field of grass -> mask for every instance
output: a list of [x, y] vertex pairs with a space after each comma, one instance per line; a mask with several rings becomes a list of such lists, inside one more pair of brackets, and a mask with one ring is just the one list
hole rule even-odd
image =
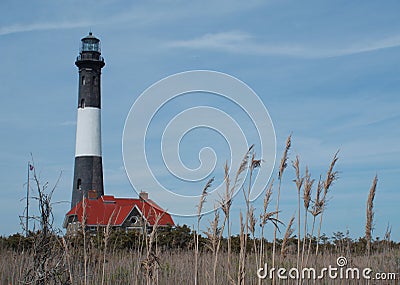
[[[43, 272], [48, 277], [38, 275], [39, 269], [35, 260], [38, 256], [37, 251], [31, 248], [24, 251], [20, 248], [11, 248], [3, 242], [3, 246], [0, 252], [0, 284], [194, 284], [195, 265], [194, 260], [194, 250], [189, 248], [179, 249], [157, 248], [153, 259], [148, 257], [145, 249], [133, 248], [118, 249], [116, 245], [112, 245], [113, 249], [106, 251], [93, 245], [89, 246], [86, 258], [81, 247], [70, 248], [67, 252], [61, 245], [59, 249], [51, 248], [42, 249], [52, 255], [47, 257]], [[399, 244], [374, 243], [373, 254], [369, 257], [361, 253], [349, 252], [356, 250], [357, 242], [354, 242], [342, 248], [345, 252], [335, 251], [340, 248], [333, 244], [325, 245], [318, 256], [313, 255], [306, 266], [315, 268], [320, 273], [322, 268], [332, 266], [338, 268], [337, 261], [338, 256], [345, 256], [349, 262], [345, 268], [358, 268], [361, 274], [364, 267], [373, 269], [372, 278], [376, 272], [385, 273], [399, 273], [400, 249]], [[228, 257], [226, 247], [219, 252], [214, 280], [213, 267], [215, 255], [205, 247], [200, 250], [198, 261], [198, 284], [232, 284], [237, 284], [240, 259], [240, 253], [235, 249], [229, 258], [231, 266], [228, 271]], [[242, 284], [273, 284], [268, 275], [265, 279], [258, 278], [257, 273], [259, 256], [249, 247], [245, 262], [245, 274]], [[282, 267], [289, 270], [297, 265], [296, 240], [291, 240], [287, 255], [278, 261], [275, 267]], [[316, 284], [368, 284], [360, 275], [360, 279], [331, 279], [326, 275], [324, 279], [318, 280]], [[299, 284], [297, 279], [277, 280], [275, 284]], [[371, 283], [369, 284], [398, 284], [398, 279]], [[269, 270], [272, 261], [270, 256], [262, 258], [262, 268], [267, 262]], [[303, 284], [314, 284], [314, 279], [303, 279]], [[117, 244], [121, 236], [111, 242]], [[273, 244], [267, 244], [270, 249]], [[151, 266], [150, 270], [145, 266]]]
[[[276, 185], [271, 181], [264, 195], [263, 209], [257, 212], [249, 201], [253, 172], [263, 163], [256, 158], [252, 147], [246, 153], [234, 177], [229, 177], [229, 168], [225, 166], [225, 193], [219, 202], [220, 208], [214, 211], [212, 220], [205, 229], [200, 228], [201, 212], [213, 179], [209, 180], [204, 187], [198, 206], [197, 225], [192, 228], [186, 226], [168, 227], [158, 227], [157, 223], [150, 229], [142, 229], [145, 234], [118, 231], [108, 227], [100, 228], [95, 236], [88, 232], [84, 222], [80, 225], [81, 231], [75, 236], [62, 236], [53, 228], [51, 195], [54, 188], [48, 193], [34, 174], [34, 179], [38, 195], [40, 230], [25, 237], [18, 235], [0, 238], [0, 284], [196, 284], [399, 284], [400, 262], [400, 243], [391, 241], [391, 227], [387, 228], [384, 238], [374, 240], [372, 236], [374, 221], [374, 199], [377, 188], [378, 178], [374, 176], [366, 203], [365, 236], [352, 240], [347, 233], [336, 232], [331, 239], [321, 232], [328, 197], [337, 178], [335, 167], [339, 153], [334, 155], [325, 175], [321, 175], [317, 181], [312, 178], [307, 167], [302, 172], [298, 156], [292, 163], [296, 176], [294, 181], [297, 192], [297, 203], [296, 214], [288, 221], [282, 222], [279, 216], [282, 181], [287, 164], [291, 140], [289, 135], [279, 166]], [[239, 215], [240, 231], [236, 236], [231, 234], [231, 219], [230, 212], [233, 194], [239, 185], [238, 181], [246, 181], [247, 185], [241, 187], [245, 202], [245, 208]], [[267, 240], [264, 235], [266, 227], [273, 227], [273, 239]], [[276, 200], [271, 200], [274, 191]]]

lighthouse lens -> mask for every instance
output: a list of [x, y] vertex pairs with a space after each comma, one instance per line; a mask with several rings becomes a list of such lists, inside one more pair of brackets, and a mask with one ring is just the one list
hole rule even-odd
[[82, 51], [93, 51], [100, 52], [99, 43], [91, 40], [83, 42], [82, 47]]

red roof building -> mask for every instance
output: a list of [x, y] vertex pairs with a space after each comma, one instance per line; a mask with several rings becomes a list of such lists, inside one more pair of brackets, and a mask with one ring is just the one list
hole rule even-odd
[[105, 195], [95, 199], [85, 198], [73, 207], [66, 215], [63, 226], [67, 229], [67, 234], [73, 234], [82, 229], [82, 223], [83, 217], [86, 217], [85, 222], [85, 229], [91, 231], [97, 231], [98, 228], [108, 226], [113, 229], [130, 230], [136, 230], [143, 231], [146, 227], [147, 231], [155, 225], [160, 226], [175, 226], [172, 217], [164, 210], [148, 197], [147, 192], [142, 192], [139, 199], [127, 198], [116, 198], [113, 196]]

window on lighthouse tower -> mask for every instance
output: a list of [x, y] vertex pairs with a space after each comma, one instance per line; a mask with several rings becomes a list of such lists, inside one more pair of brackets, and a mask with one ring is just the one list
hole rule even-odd
[[78, 179], [77, 182], [77, 189], [80, 190], [81, 190], [82, 187], [81, 186], [82, 182], [81, 179]]
[[83, 97], [80, 102], [79, 108], [80, 107], [81, 108], [85, 108], [85, 100]]

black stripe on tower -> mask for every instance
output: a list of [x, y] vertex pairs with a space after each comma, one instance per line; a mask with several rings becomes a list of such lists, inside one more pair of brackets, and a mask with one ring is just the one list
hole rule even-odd
[[100, 86], [101, 74], [101, 70], [99, 66], [91, 68], [79, 68], [79, 78], [80, 82], [79, 85], [78, 108], [91, 107], [101, 108], [101, 93]]
[[102, 157], [92, 156], [81, 156], [75, 158], [74, 181], [74, 189], [71, 204], [71, 208], [81, 201], [83, 196], [88, 197], [88, 192], [91, 190], [95, 190], [93, 198], [97, 198], [104, 195], [103, 182]]

